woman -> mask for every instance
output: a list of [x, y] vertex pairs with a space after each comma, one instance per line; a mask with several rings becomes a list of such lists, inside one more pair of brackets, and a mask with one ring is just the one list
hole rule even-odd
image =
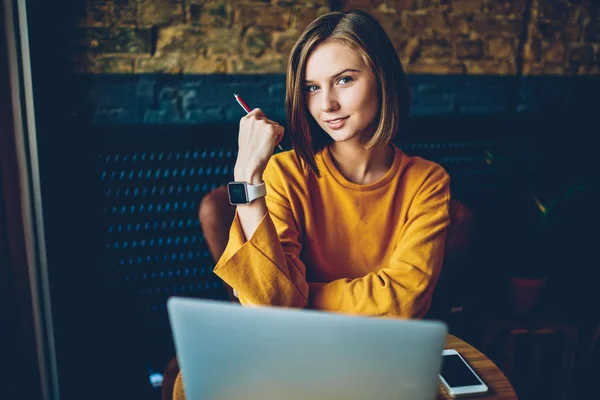
[[334, 12], [322, 16], [309, 25], [293, 48], [288, 66], [286, 103], [290, 134], [295, 150], [271, 156], [283, 133], [283, 128], [256, 109], [240, 120], [239, 151], [234, 172], [235, 181], [258, 185], [265, 179], [266, 196], [255, 199], [250, 204], [238, 205], [227, 248], [213, 271], [234, 289], [243, 305], [253, 304], [308, 308], [354, 314], [420, 318], [427, 312], [442, 263], [450, 200], [449, 177], [439, 165], [416, 157], [408, 157], [391, 143], [409, 109], [409, 94], [402, 67], [391, 42], [377, 21], [363, 12]]
[[[308, 25], [292, 51], [288, 67], [286, 106], [293, 151], [272, 155], [284, 132], [283, 128], [256, 109], [240, 120], [239, 150], [234, 172], [235, 185], [230, 186], [230, 199], [241, 203], [239, 186], [256, 185], [257, 198], [248, 204], [238, 205], [227, 247], [213, 271], [234, 289], [243, 305], [267, 305], [306, 308], [361, 315], [421, 318], [426, 314], [442, 266], [450, 200], [449, 177], [442, 167], [430, 161], [405, 155], [391, 141], [409, 112], [409, 93], [402, 67], [391, 42], [377, 21], [364, 12], [329, 12]], [[174, 399], [184, 399], [183, 385], [179, 374], [175, 383]], [[260, 186], [264, 179], [267, 195], [262, 197]]]

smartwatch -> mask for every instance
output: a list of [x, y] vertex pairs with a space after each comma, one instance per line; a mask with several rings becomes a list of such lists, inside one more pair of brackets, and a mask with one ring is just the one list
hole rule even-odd
[[266, 195], [266, 187], [264, 182], [257, 185], [252, 185], [246, 182], [229, 182], [227, 186], [230, 204], [235, 205], [245, 205], [249, 204], [253, 201]]

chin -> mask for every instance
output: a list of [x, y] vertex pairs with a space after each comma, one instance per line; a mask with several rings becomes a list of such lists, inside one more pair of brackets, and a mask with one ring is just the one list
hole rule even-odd
[[344, 127], [343, 129], [339, 130], [331, 130], [327, 127], [321, 126], [321, 127], [324, 131], [329, 136], [336, 142], [344, 142], [348, 140], [353, 138], [355, 136], [355, 132], [351, 129], [348, 127]]
[[326, 132], [334, 141], [338, 143], [347, 142], [354, 139], [358, 136], [357, 132], [356, 132], [349, 130], [343, 129], [345, 130], [337, 131], [331, 131], [333, 132], [326, 131]]
[[338, 132], [327, 132], [332, 139], [336, 142], [345, 142], [353, 138], [355, 136], [354, 135], [350, 133]]

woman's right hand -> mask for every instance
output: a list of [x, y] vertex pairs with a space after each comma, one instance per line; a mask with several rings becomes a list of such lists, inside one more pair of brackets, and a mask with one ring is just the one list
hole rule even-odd
[[256, 108], [245, 116], [241, 118], [238, 141], [239, 148], [234, 173], [234, 177], [235, 181], [243, 181], [253, 184], [258, 184], [262, 182], [262, 176], [268, 162], [275, 148], [282, 139], [284, 132], [284, 128], [276, 122], [269, 120], [266, 116], [260, 109]]

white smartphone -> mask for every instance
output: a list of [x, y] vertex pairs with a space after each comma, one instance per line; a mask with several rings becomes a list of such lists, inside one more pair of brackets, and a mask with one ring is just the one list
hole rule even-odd
[[442, 383], [449, 395], [454, 398], [469, 396], [486, 393], [489, 390], [487, 386], [456, 350], [450, 349], [442, 351], [442, 367], [439, 375]]

